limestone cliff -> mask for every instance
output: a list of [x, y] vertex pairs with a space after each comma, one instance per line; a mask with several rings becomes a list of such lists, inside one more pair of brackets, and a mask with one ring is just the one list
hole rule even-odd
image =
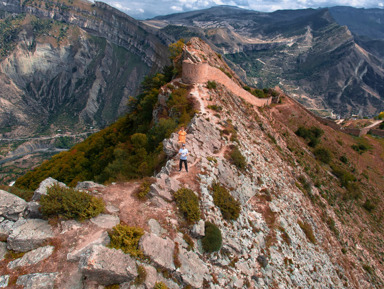
[[129, 97], [137, 95], [140, 89], [139, 84], [147, 73], [155, 72], [168, 63], [168, 54], [166, 46], [160, 42], [146, 26], [103, 3], [94, 3], [78, 1], [68, 6], [61, 3], [42, 4], [31, 0], [21, 5], [20, 1], [5, 1], [0, 3], [4, 26], [10, 25], [14, 27], [9, 38], [4, 44], [9, 49], [3, 51], [0, 66], [1, 95], [0, 124], [4, 136], [24, 136], [36, 133], [51, 133], [56, 129], [80, 130], [87, 126], [102, 127], [112, 122], [126, 110], [126, 104]]

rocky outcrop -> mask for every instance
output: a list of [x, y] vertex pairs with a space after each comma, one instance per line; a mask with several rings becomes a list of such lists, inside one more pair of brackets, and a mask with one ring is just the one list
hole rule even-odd
[[150, 257], [156, 265], [170, 270], [175, 270], [176, 268], [173, 262], [173, 257], [175, 244], [172, 240], [168, 238], [164, 239], [156, 235], [151, 233], [147, 233], [141, 238], [140, 243], [140, 247], [144, 254]]
[[23, 214], [27, 206], [27, 205], [26, 201], [20, 198], [15, 195], [2, 190], [0, 190], [0, 217], [3, 217], [10, 220], [17, 221]]
[[66, 185], [65, 184], [54, 179], [50, 177], [41, 182], [40, 184], [38, 188], [39, 189], [36, 189], [32, 198], [33, 201], [39, 201], [42, 195], [47, 195], [47, 189], [53, 186], [54, 185], [58, 185], [62, 187], [66, 187]]
[[56, 273], [35, 273], [33, 274], [29, 274], [20, 276], [17, 280], [16, 284], [26, 289], [51, 289], [55, 288], [55, 280], [58, 274]]
[[132, 280], [138, 275], [135, 261], [129, 255], [125, 254], [120, 250], [111, 249], [98, 245], [92, 247], [89, 251], [82, 256], [79, 265], [82, 274], [90, 280], [96, 281], [100, 284], [107, 285], [123, 283]]
[[26, 253], [20, 258], [10, 262], [8, 265], [8, 269], [13, 269], [17, 267], [26, 266], [30, 266], [38, 263], [52, 255], [54, 248], [53, 246], [44, 246], [46, 247], [41, 247]]
[[20, 220], [14, 224], [12, 232], [9, 236], [7, 240], [7, 248], [19, 252], [27, 252], [31, 250], [35, 249], [41, 246], [45, 242], [54, 236], [52, 228], [47, 221], [38, 219], [29, 219], [27, 220]]

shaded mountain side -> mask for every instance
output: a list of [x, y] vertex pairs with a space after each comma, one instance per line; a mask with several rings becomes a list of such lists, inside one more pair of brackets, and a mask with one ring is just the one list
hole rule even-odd
[[[183, 116], [183, 110], [176, 110], [187, 100], [195, 104], [193, 119], [185, 119], [187, 125], [188, 172], [178, 172], [179, 159], [177, 155], [179, 145], [175, 127], [170, 127], [167, 135], [158, 148], [168, 158], [153, 177], [103, 186], [88, 182], [79, 183], [77, 187], [103, 199], [106, 204], [106, 213], [83, 223], [64, 220], [61, 216], [52, 218], [50, 222], [32, 219], [15, 221], [15, 212], [4, 209], [6, 213], [0, 223], [6, 222], [5, 242], [0, 244], [4, 248], [29, 251], [31, 242], [17, 242], [23, 235], [15, 234], [28, 224], [39, 223], [44, 231], [47, 243], [56, 248], [44, 261], [34, 259], [31, 267], [15, 255], [0, 260], [0, 274], [7, 280], [20, 283], [25, 279], [44, 275], [31, 276], [25, 274], [52, 272], [46, 278], [59, 288], [118, 285], [122, 288], [131, 288], [138, 285], [152, 289], [158, 281], [170, 288], [272, 288], [280, 286], [287, 288], [382, 288], [384, 284], [382, 256], [383, 238], [383, 207], [384, 142], [370, 136], [354, 138], [322, 124], [298, 103], [281, 93], [282, 103], [257, 108], [228, 89], [225, 80], [212, 86], [203, 80], [188, 85], [182, 82], [183, 76], [165, 84], [165, 79], [159, 75], [145, 82], [146, 94], [139, 97], [139, 103], [133, 113], [77, 146], [70, 154], [84, 157], [90, 154], [106, 153], [113, 148], [105, 143], [95, 142], [95, 138], [120, 142], [115, 161], [126, 153], [142, 163], [155, 156], [144, 157], [145, 135], [149, 141], [151, 129], [159, 122], [172, 120], [172, 114]], [[213, 63], [225, 66], [207, 44], [198, 39], [192, 39], [184, 49], [182, 60], [196, 61], [198, 55], [204, 63]], [[133, 246], [125, 254], [109, 241], [116, 237]], [[53, 179], [47, 179], [36, 192], [33, 199], [38, 200]], [[103, 154], [90, 160], [92, 166], [103, 165]], [[106, 231], [121, 222], [131, 227], [124, 229], [118, 226], [107, 235]], [[63, 177], [71, 170], [71, 164], [63, 168]], [[180, 97], [181, 89], [186, 91], [186, 99]], [[127, 123], [137, 130], [132, 136], [130, 128]], [[133, 126], [135, 122], [144, 123], [142, 127]], [[24, 214], [22, 201], [18, 213]], [[64, 163], [54, 159], [50, 162]]]
[[188, 39], [192, 35], [200, 37], [206, 41], [219, 53], [223, 54], [240, 77], [249, 84], [262, 87], [280, 85], [285, 91], [308, 107], [317, 109], [321, 108], [330, 109], [342, 116], [360, 113], [366, 116], [377, 115], [383, 108], [383, 91], [381, 85], [383, 77], [383, 61], [379, 53], [381, 45], [380, 39], [367, 46], [360, 36], [357, 40], [346, 26], [340, 26], [333, 18], [328, 9], [312, 9], [266, 13], [257, 12], [231, 7], [216, 7], [209, 9], [158, 17], [145, 22], [159, 28], [161, 32], [168, 33], [178, 38], [183, 37]]
[[129, 97], [137, 95], [140, 90], [139, 84], [147, 74], [156, 72], [169, 63], [167, 47], [153, 34], [150, 28], [104, 3], [98, 2], [94, 4], [82, 1], [62, 2], [51, 2], [27, 1], [21, 5], [20, 1], [3, 1], [0, 5], [2, 13], [1, 27], [3, 36], [2, 40], [0, 71], [0, 79], [3, 83], [0, 96], [2, 103], [0, 114], [1, 132], [6, 136], [28, 136], [33, 134], [52, 133], [57, 129], [66, 130], [81, 130], [87, 127], [104, 127], [126, 111], [126, 105]]

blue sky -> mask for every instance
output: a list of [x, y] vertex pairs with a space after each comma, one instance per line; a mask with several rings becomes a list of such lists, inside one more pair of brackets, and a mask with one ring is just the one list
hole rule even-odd
[[158, 15], [163, 15], [199, 9], [207, 8], [218, 5], [230, 5], [258, 11], [270, 12], [282, 9], [296, 9], [313, 8], [339, 6], [350, 6], [360, 8], [384, 8], [384, 0], [101, 0], [119, 9], [129, 15], [137, 19], [142, 19], [151, 18]]

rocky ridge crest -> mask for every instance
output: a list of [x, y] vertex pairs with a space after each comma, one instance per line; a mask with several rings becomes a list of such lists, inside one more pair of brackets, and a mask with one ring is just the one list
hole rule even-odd
[[[62, 221], [52, 229], [52, 244], [61, 244], [51, 258], [47, 258], [35, 269], [28, 268], [28, 274], [18, 277], [17, 284], [26, 284], [25, 278], [34, 283], [39, 277], [61, 288], [92, 288], [119, 283], [121, 288], [153, 288], [157, 280], [163, 282], [170, 288], [178, 288], [189, 285], [193, 288], [273, 288], [278, 286], [286, 288], [378, 288], [384, 279], [379, 262], [375, 265], [376, 283], [372, 283], [361, 267], [349, 265], [359, 263], [359, 257], [374, 262], [367, 251], [357, 249], [345, 257], [341, 252], [341, 245], [321, 218], [320, 212], [296, 184], [297, 175], [306, 174], [296, 162], [290, 163], [282, 155], [290, 154], [285, 142], [274, 129], [269, 118], [259, 110], [228, 90], [222, 83], [214, 90], [206, 89], [206, 83], [194, 83], [190, 89], [190, 93], [200, 105], [200, 109], [187, 128], [187, 147], [189, 151], [189, 172], [178, 172], [178, 160], [176, 156], [179, 147], [176, 133], [164, 141], [164, 151], [170, 158], [154, 179], [146, 202], [135, 199], [134, 194], [140, 183], [128, 183], [91, 187], [89, 183], [78, 185], [83, 189], [87, 187], [90, 193], [102, 197], [107, 204], [107, 212], [103, 220], [112, 220], [107, 227], [94, 220], [81, 223], [70, 221]], [[120, 251], [103, 247], [109, 241], [105, 231], [120, 220], [128, 224], [143, 227], [146, 231], [140, 242], [140, 248], [147, 257], [146, 261], [134, 260]], [[192, 189], [199, 198], [202, 220], [188, 227], [175, 208], [173, 193], [183, 187]], [[214, 203], [211, 188], [215, 182], [227, 188], [241, 204], [240, 214], [237, 220], [229, 221], [224, 219], [220, 210]], [[205, 236], [204, 225], [208, 220], [220, 228], [223, 238], [223, 245], [220, 251], [210, 254], [204, 252], [201, 245], [201, 237]], [[243, 170], [237, 167], [229, 160], [228, 153], [234, 146], [238, 147], [246, 160], [247, 165]], [[17, 222], [24, 222], [22, 211], [15, 223], [3, 214], [1, 224], [11, 222], [7, 235], [7, 246], [17, 230]], [[147, 276], [142, 285], [136, 285], [134, 279], [139, 265], [145, 268]], [[7, 280], [16, 276], [15, 272], [2, 270], [0, 280]], [[192, 235], [193, 248], [185, 241], [184, 234]], [[307, 224], [311, 228], [314, 240], [300, 224]], [[219, 114], [207, 106], [213, 104], [222, 108]], [[318, 188], [312, 187], [312, 193], [320, 198]], [[167, 97], [167, 90], [165, 86], [160, 97]], [[180, 79], [175, 79], [171, 85], [180, 85]], [[332, 208], [324, 202], [326, 209], [332, 212]], [[228, 126], [234, 127], [228, 135]], [[54, 181], [45, 181], [44, 187]], [[206, 45], [200, 41], [199, 46]]]

